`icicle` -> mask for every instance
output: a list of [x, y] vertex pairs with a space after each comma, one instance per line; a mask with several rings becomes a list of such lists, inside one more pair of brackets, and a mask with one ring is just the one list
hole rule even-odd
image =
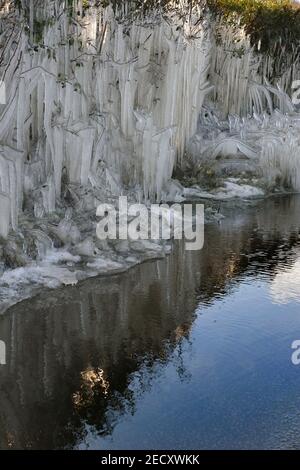
[[10, 227], [10, 201], [9, 197], [1, 192], [0, 193], [0, 236], [6, 238], [8, 235]]

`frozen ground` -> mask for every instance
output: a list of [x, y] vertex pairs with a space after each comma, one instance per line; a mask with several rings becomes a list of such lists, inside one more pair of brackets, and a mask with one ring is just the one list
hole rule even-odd
[[[65, 215], [60, 221], [58, 214], [53, 215], [51, 219], [35, 219], [31, 221], [25, 218], [17, 232], [10, 234], [7, 240], [2, 240], [0, 247], [1, 258], [0, 293], [0, 313], [4, 312], [8, 307], [20, 301], [37, 294], [43, 288], [55, 289], [63, 286], [74, 285], [85, 279], [99, 275], [108, 275], [128, 270], [135, 265], [151, 259], [163, 258], [169, 254], [172, 249], [173, 240], [99, 240], [96, 235], [96, 226], [97, 220], [94, 212], [71, 216], [68, 209]], [[217, 204], [208, 200], [213, 199], [214, 201], [255, 198], [263, 195], [262, 191], [257, 188], [227, 180], [224, 189], [211, 193], [195, 188], [182, 189], [178, 181], [175, 185], [177, 190], [177, 201], [191, 201], [204, 203], [206, 209], [205, 214], [205, 223], [212, 223], [220, 222], [223, 217]]]

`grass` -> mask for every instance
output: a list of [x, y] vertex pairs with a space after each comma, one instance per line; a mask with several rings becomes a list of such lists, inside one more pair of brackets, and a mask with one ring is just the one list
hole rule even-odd
[[261, 43], [261, 51], [264, 52], [276, 51], [276, 47], [280, 46], [286, 49], [292, 48], [300, 43], [300, 5], [293, 3], [289, 0], [208, 0], [208, 4], [210, 9], [217, 18], [222, 22], [228, 22], [231, 24], [241, 24], [245, 29], [246, 33], [250, 36], [252, 44], [256, 44]]

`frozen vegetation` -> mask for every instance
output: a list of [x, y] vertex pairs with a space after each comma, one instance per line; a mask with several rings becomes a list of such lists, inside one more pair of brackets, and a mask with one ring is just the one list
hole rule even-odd
[[[151, 257], [163, 257], [170, 251], [170, 243], [134, 241], [101, 241], [96, 238], [96, 208], [102, 202], [115, 204], [118, 196], [127, 195], [130, 201], [167, 202], [204, 198], [216, 200], [240, 197], [260, 197], [276, 191], [299, 191], [300, 184], [300, 117], [290, 98], [292, 82], [300, 78], [300, 70], [293, 51], [276, 57], [262, 55], [245, 32], [245, 28], [219, 24], [206, 7], [195, 2], [193, 7], [187, 1], [171, 2], [172, 7], [151, 9], [134, 15], [129, 2], [103, 6], [103, 2], [78, 0], [68, 1], [50, 0], [46, 1], [0, 1], [0, 77], [6, 86], [6, 102], [0, 105], [0, 310], [44, 286], [56, 287], [63, 284], [75, 284], [81, 279], [103, 273], [120, 271]], [[206, 219], [219, 219], [221, 215], [210, 210]]]

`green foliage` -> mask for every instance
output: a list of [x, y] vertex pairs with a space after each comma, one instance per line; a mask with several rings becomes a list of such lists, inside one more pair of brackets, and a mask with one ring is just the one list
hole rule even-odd
[[300, 37], [300, 6], [288, 0], [208, 0], [208, 4], [212, 12], [218, 17], [221, 22], [227, 21], [231, 24], [240, 24], [244, 26], [246, 33], [250, 35], [252, 44], [257, 44], [260, 40], [262, 52], [271, 52], [275, 53], [278, 46], [283, 47], [287, 50], [299, 45]]

